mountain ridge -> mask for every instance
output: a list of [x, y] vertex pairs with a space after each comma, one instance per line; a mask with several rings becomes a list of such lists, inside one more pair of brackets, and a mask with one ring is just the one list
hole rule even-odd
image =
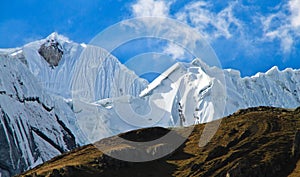
[[[93, 61], [107, 59], [105, 64], [108, 69], [111, 66], [118, 66], [109, 70], [116, 72], [119, 66], [119, 69], [125, 75], [131, 79], [129, 82], [134, 83], [137, 90], [131, 90], [126, 87], [126, 85], [118, 86], [125, 90], [121, 94], [119, 90], [115, 90], [114, 85], [108, 85], [105, 87], [110, 87], [112, 91], [107, 93], [99, 93], [97, 99], [101, 99], [118, 96], [124, 94], [138, 95], [139, 89], [144, 88], [147, 83], [145, 80], [138, 78], [135, 73], [129, 70], [120, 63], [119, 60], [110, 54], [103, 48], [89, 45], [83, 43], [79, 44], [60, 34], [54, 32], [44, 39], [31, 42], [19, 48], [11, 49], [2, 49], [1, 55], [7, 55], [7, 56], [19, 59], [25, 63], [29, 69], [47, 91], [63, 97], [67, 99], [71, 98], [72, 84], [73, 75], [80, 71], [81, 65]], [[103, 76], [110, 83], [122, 83], [121, 80], [113, 75], [109, 79], [106, 75], [102, 74], [96, 78], [100, 83]], [[96, 51], [94, 53], [85, 51], [91, 49]], [[50, 59], [49, 57], [56, 57], [56, 59]], [[99, 69], [101, 68], [101, 64], [98, 65]]]

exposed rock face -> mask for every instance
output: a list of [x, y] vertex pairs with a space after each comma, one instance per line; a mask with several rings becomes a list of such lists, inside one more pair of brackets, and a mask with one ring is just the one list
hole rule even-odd
[[48, 39], [46, 43], [42, 44], [39, 50], [38, 51], [41, 56], [49, 63], [51, 67], [58, 66], [58, 64], [61, 59], [63, 55], [63, 52], [62, 47], [58, 42], [53, 39]]

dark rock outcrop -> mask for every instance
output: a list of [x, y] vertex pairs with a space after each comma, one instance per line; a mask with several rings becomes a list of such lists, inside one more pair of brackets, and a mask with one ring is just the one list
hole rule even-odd
[[41, 56], [50, 64], [50, 67], [54, 67], [59, 65], [58, 64], [61, 59], [63, 55], [63, 52], [62, 47], [58, 42], [53, 39], [48, 39], [46, 43], [42, 44], [39, 50], [38, 51]]

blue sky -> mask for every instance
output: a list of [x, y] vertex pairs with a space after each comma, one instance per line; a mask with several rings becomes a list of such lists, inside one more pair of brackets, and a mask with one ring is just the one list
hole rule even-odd
[[[73, 41], [89, 43], [92, 38], [106, 28], [120, 21], [130, 18], [148, 16], [158, 16], [167, 17], [178, 20], [185, 23], [198, 30], [206, 39], [209, 42], [219, 58], [223, 68], [233, 68], [241, 71], [242, 76], [247, 76], [255, 74], [257, 72], [264, 72], [276, 64], [281, 69], [289, 67], [296, 68], [300, 68], [300, 0], [287, 0], [283, 1], [275, 0], [264, 1], [258, 0], [239, 0], [235, 1], [213, 0], [198, 1], [174, 0], [76, 0], [69, 1], [62, 0], [12, 0], [1, 2], [0, 11], [0, 48], [18, 47], [35, 40], [44, 38], [55, 31], [68, 37]], [[133, 51], [133, 47], [138, 45], [129, 45], [126, 47], [122, 47], [114, 53], [123, 62], [129, 57], [136, 55], [141, 51], [157, 51], [154, 45], [157, 41], [148, 44], [146, 49]], [[171, 47], [168, 51], [177, 57], [182, 57], [180, 51]]]

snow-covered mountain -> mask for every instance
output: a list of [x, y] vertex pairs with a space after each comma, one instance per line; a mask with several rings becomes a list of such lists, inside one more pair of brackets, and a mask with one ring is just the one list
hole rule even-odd
[[[289, 108], [294, 108], [300, 106], [300, 70], [295, 70], [288, 68], [280, 72], [276, 66], [265, 73], [259, 73], [251, 77], [246, 77], [242, 78], [239, 71], [231, 69], [222, 69], [215, 67], [209, 67], [199, 59], [195, 59], [192, 63], [188, 64], [184, 63], [177, 63], [155, 80], [149, 84], [147, 88], [141, 92], [140, 97], [146, 97], [161, 93], [162, 96], [169, 99], [168, 102], [176, 106], [166, 110], [176, 113], [170, 115], [174, 118], [179, 114], [176, 107], [180, 102], [186, 119], [186, 124], [190, 126], [193, 122], [200, 123], [211, 121], [233, 113], [239, 109], [261, 106], [269, 106]], [[176, 87], [172, 86], [175, 82]]]
[[[71, 100], [72, 92], [84, 97], [90, 96], [90, 92], [86, 92], [84, 83], [91, 81], [89, 87], [93, 86], [95, 99], [100, 99], [120, 96], [123, 95], [138, 95], [142, 89], [146, 87], [147, 81], [141, 79], [121, 64], [118, 60], [103, 49], [98, 47], [75, 43], [63, 36], [53, 33], [45, 39], [30, 43], [20, 48], [4, 49], [0, 49], [0, 134], [1, 132], [0, 141], [0, 176], [10, 176], [37, 165], [77, 146], [89, 143], [82, 134], [75, 115], [72, 109], [72, 104]], [[9, 153], [5, 153], [8, 149]]]
[[[38, 80], [38, 81], [47, 91], [57, 95], [59, 95], [67, 99], [71, 98], [71, 93], [73, 78], [77, 78], [76, 82], [82, 82], [77, 79], [84, 79], [83, 84], [87, 78], [89, 81], [93, 75], [87, 76], [85, 73], [94, 71], [96, 77], [91, 84], [94, 84], [95, 94], [98, 99], [110, 98], [128, 94], [133, 95], [138, 95], [142, 89], [144, 89], [148, 83], [146, 80], [140, 78], [120, 63], [118, 59], [111, 55], [105, 50], [99, 47], [76, 43], [61, 35], [54, 32], [44, 39], [30, 43], [20, 48], [5, 50], [2, 51], [11, 57], [12, 57], [22, 60], [27, 65], [29, 69]], [[134, 85], [130, 85], [127, 83], [134, 83]]]
[[[254, 76], [241, 78], [239, 71], [230, 69], [222, 69], [215, 67], [210, 67], [197, 58], [192, 63], [177, 63], [163, 73], [151, 83], [140, 93], [139, 97], [127, 96], [105, 99], [97, 101], [89, 105], [78, 102], [77, 107], [83, 110], [78, 117], [83, 119], [87, 115], [93, 114], [95, 118], [88, 123], [79, 123], [83, 131], [87, 134], [89, 139], [94, 140], [105, 137], [109, 135], [139, 128], [157, 126], [169, 127], [170, 126], [186, 126], [194, 124], [207, 122], [218, 119], [231, 114], [240, 109], [259, 106], [269, 106], [289, 108], [294, 108], [300, 106], [300, 70], [286, 69], [280, 72], [276, 66], [265, 73], [259, 73]], [[89, 107], [89, 110], [83, 108]]]
[[[196, 59], [192, 64], [182, 63], [177, 63], [171, 67], [151, 83], [142, 91], [138, 97], [130, 96], [126, 96], [104, 99], [96, 101], [90, 104], [80, 101], [74, 100], [74, 106], [80, 126], [83, 131], [92, 142], [105, 137], [130, 130], [147, 127], [159, 126], [166, 127], [191, 125], [198, 122], [209, 122], [224, 115], [226, 90], [223, 84], [225, 79], [222, 76], [222, 70], [215, 68], [211, 68], [211, 72], [214, 72], [215, 77], [212, 77], [196, 64]], [[199, 120], [194, 119], [199, 116]], [[88, 121], [86, 121], [88, 116]]]
[[[63, 36], [53, 33], [45, 39], [33, 42], [19, 48], [9, 49], [0, 49], [0, 68], [0, 131], [0, 174], [17, 173], [72, 148], [77, 144], [81, 145], [96, 141], [100, 139], [130, 130], [146, 127], [159, 126], [165, 127], [176, 126], [185, 126], [212, 121], [233, 113], [239, 109], [257, 106], [271, 106], [289, 108], [299, 107], [300, 103], [300, 70], [287, 69], [280, 72], [276, 66], [266, 72], [250, 77], [241, 78], [239, 71], [214, 67], [210, 67], [197, 58], [192, 63], [177, 63], [168, 69], [157, 78], [149, 84], [123, 65], [113, 56], [102, 48], [73, 42]], [[1, 153], [9, 148], [10, 153]]]
[[36, 79], [21, 61], [3, 56], [0, 56], [0, 146], [0, 176], [11, 176], [21, 172], [29, 168], [37, 165], [51, 158], [76, 147], [83, 143], [83, 138], [80, 134], [74, 118], [74, 114], [70, 107], [63, 100], [47, 94], [39, 85]]

